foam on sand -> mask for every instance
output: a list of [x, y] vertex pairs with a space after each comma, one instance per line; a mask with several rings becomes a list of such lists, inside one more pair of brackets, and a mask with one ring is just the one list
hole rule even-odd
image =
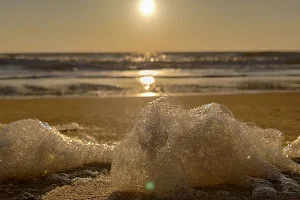
[[300, 194], [300, 187], [296, 182], [284, 176], [281, 171], [299, 171], [300, 167], [285, 155], [282, 147], [284, 135], [275, 129], [262, 129], [251, 123], [245, 123], [235, 119], [230, 110], [224, 106], [216, 103], [209, 104], [186, 111], [176, 99], [168, 97], [163, 97], [146, 105], [139, 114], [133, 129], [115, 151], [112, 166], [112, 178], [113, 184], [117, 190], [142, 191], [153, 191], [161, 195], [172, 193], [179, 188], [190, 188], [202, 186], [210, 186], [220, 184], [229, 184], [248, 185], [254, 188], [253, 196], [259, 196], [261, 191], [268, 191], [270, 198], [276, 190], [259, 179], [278, 180], [287, 192], [292, 191]]
[[5, 126], [0, 133], [0, 179], [15, 178], [22, 178], [35, 177], [73, 168], [85, 164], [97, 162], [111, 162], [111, 156], [113, 147], [105, 144], [98, 144], [91, 142], [84, 142], [80, 140], [61, 135], [57, 129], [51, 127], [47, 124], [35, 119], [26, 119], [19, 121], [13, 122]]
[[[7, 125], [0, 125], [0, 181], [12, 178], [20, 179], [41, 176], [70, 169], [94, 162], [112, 162], [112, 171], [108, 178], [111, 182], [107, 183], [114, 190], [153, 193], [159, 196], [169, 196], [179, 191], [191, 192], [194, 188], [226, 184], [241, 185], [253, 188], [252, 197], [267, 198], [277, 196], [279, 184], [281, 193], [295, 195], [300, 195], [300, 187], [297, 182], [283, 175], [283, 171], [300, 173], [300, 165], [294, 162], [290, 158], [300, 157], [300, 138], [283, 149], [284, 134], [274, 129], [262, 129], [251, 123], [246, 123], [235, 119], [231, 111], [225, 106], [215, 103], [208, 104], [191, 110], [185, 110], [179, 101], [171, 97], [161, 97], [145, 106], [138, 115], [133, 129], [117, 147], [104, 144], [99, 144], [94, 141], [82, 140], [68, 137], [59, 133], [57, 129], [45, 123], [35, 119], [29, 119], [13, 122]], [[61, 130], [85, 130], [77, 124], [68, 124], [57, 128]], [[273, 186], [272, 181], [276, 182], [276, 187]], [[199, 190], [196, 195], [202, 195]]]

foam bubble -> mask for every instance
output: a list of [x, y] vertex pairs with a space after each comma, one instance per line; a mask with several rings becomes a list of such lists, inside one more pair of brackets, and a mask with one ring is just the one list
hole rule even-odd
[[[185, 110], [179, 102], [169, 97], [163, 97], [146, 105], [139, 114], [133, 129], [115, 150], [112, 166], [112, 179], [114, 187], [118, 190], [147, 191], [149, 181], [155, 185], [154, 192], [165, 195], [179, 188], [188, 188], [221, 184], [247, 184], [254, 187], [253, 196], [259, 196], [261, 191], [267, 191], [269, 196], [274, 196], [274, 188], [261, 184], [255, 187], [245, 177], [258, 177], [270, 180], [282, 180], [281, 170], [299, 171], [299, 165], [290, 160], [284, 153], [282, 148], [284, 136], [280, 131], [273, 129], [262, 129], [251, 123], [244, 123], [234, 118], [232, 112], [225, 106], [215, 103], [208, 104], [191, 110]], [[296, 182], [294, 188], [300, 188]]]
[[111, 156], [113, 147], [105, 144], [100, 144], [89, 142], [84, 142], [78, 139], [70, 138], [59, 133], [56, 129], [51, 127], [47, 124], [35, 119], [26, 119], [19, 121], [13, 122], [4, 127], [0, 133], [0, 179], [15, 178], [23, 178], [40, 176], [80, 166], [84, 164], [99, 162], [111, 162]]

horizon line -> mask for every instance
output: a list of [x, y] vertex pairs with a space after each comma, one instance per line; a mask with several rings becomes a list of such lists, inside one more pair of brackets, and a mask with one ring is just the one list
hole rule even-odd
[[208, 50], [204, 51], [151, 51], [153, 52], [147, 51], [22, 51], [4, 52], [0, 52], [0, 54], [132, 54], [137, 53], [135, 54], [148, 53], [198, 53], [270, 53], [274, 52], [291, 53], [300, 53], [300, 50]]

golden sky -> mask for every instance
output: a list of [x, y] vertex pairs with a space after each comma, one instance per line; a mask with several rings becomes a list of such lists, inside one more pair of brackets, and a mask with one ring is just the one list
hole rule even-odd
[[214, 51], [293, 50], [300, 51], [300, 0], [295, 0], [179, 0], [154, 0], [154, 10], [152, 14], [147, 15], [141, 12], [140, 5], [141, 0], [0, 0], [0, 52], [121, 52], [186, 51]]

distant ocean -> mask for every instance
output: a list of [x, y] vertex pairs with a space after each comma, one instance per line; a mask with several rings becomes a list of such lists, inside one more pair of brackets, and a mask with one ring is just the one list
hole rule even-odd
[[15, 96], [111, 96], [155, 96], [161, 94], [198, 94], [221, 93], [231, 93], [296, 91], [300, 91], [300, 52], [211, 52], [187, 53], [180, 52], [176, 53], [45, 53], [23, 54], [0, 54], [0, 96], [4, 97]]

